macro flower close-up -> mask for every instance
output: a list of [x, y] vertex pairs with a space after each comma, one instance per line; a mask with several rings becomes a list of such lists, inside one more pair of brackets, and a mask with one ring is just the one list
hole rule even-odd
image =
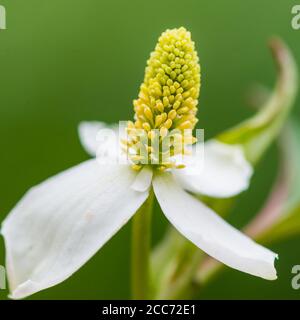
[[[294, 291], [297, 286], [297, 268], [291, 263], [300, 233], [300, 212], [299, 119], [293, 115], [297, 107], [298, 71], [292, 41], [280, 34], [260, 41], [262, 48], [253, 48], [252, 37], [244, 49], [229, 38], [221, 40], [217, 50], [213, 50], [215, 34], [212, 30], [207, 34], [194, 23], [173, 19], [171, 23], [159, 25], [152, 30], [136, 30], [140, 40], [133, 40], [122, 28], [103, 31], [102, 39], [97, 39], [96, 22], [92, 19], [87, 26], [94, 38], [82, 37], [77, 46], [73, 46], [76, 36], [67, 26], [68, 44], [61, 37], [59, 45], [51, 35], [45, 42], [51, 56], [44, 66], [42, 46], [27, 75], [33, 78], [32, 92], [27, 81], [22, 82], [24, 99], [7, 89], [3, 104], [11, 100], [27, 109], [12, 121], [7, 110], [7, 125], [15, 126], [16, 140], [12, 129], [3, 133], [12, 132], [9, 144], [17, 149], [5, 148], [3, 182], [8, 201], [1, 210], [1, 233], [3, 240], [3, 266], [0, 270], [0, 288], [5, 290], [5, 299], [68, 298], [155, 300], [259, 297], [284, 298], [295, 293], [285, 293], [283, 281], [290, 283]], [[264, 79], [264, 72], [269, 73], [271, 56], [276, 67], [269, 79], [276, 77], [274, 89], [255, 83], [244, 96], [250, 110], [229, 105], [236, 103], [241, 84], [247, 84], [252, 70], [257, 70], [257, 79]], [[267, 41], [271, 53], [262, 60], [250, 53], [239, 56], [239, 50], [262, 50]], [[83, 49], [94, 41], [100, 42], [96, 51]], [[142, 82], [136, 91], [143, 69], [140, 61], [147, 59]], [[82, 106], [96, 104], [95, 112], [89, 112]], [[134, 39], [133, 20], [127, 27]], [[37, 114], [31, 106], [45, 105]], [[111, 314], [121, 314], [121, 309], [110, 309]], [[59, 46], [66, 47], [66, 53], [56, 51]], [[1, 60], [9, 59], [8, 48]], [[7, 196], [16, 187], [14, 198]], [[88, 83], [90, 74], [95, 88]], [[237, 66], [244, 58], [245, 66]], [[232, 52], [225, 46], [229, 42]], [[17, 136], [23, 139], [18, 145]], [[85, 8], [92, 15], [93, 10]]]
[[[168, 159], [161, 159], [161, 147], [157, 153], [157, 165], [142, 165], [142, 148], [149, 145], [140, 146], [144, 140], [136, 135], [135, 129], [143, 131], [147, 136], [147, 140], [153, 140], [151, 129], [158, 129], [159, 144], [163, 144], [162, 140], [167, 138], [171, 129], [185, 142], [181, 132], [185, 129], [192, 129], [197, 120], [196, 115], [200, 83], [200, 68], [190, 33], [183, 28], [165, 31], [160, 38], [157, 46], [149, 59], [144, 82], [141, 87], [139, 99], [134, 101], [135, 109], [135, 123], [130, 122], [128, 126], [129, 136], [124, 146], [135, 149], [127, 156], [133, 163], [100, 165], [94, 160], [88, 161], [55, 177], [32, 189], [19, 203], [4, 222], [2, 230], [6, 243], [8, 272], [13, 298], [22, 298], [65, 280], [83, 264], [131, 218], [144, 203], [151, 200], [152, 187], [163, 212], [176, 229], [206, 253], [233, 268], [270, 280], [277, 279], [274, 263], [276, 254], [257, 244], [222, 220], [217, 214], [184, 190], [221, 198], [233, 196], [246, 189], [252, 174], [252, 168], [245, 158], [241, 147], [237, 145], [227, 145], [217, 141], [210, 141], [204, 146], [207, 157], [202, 170], [198, 164], [201, 160], [196, 159], [192, 165], [176, 164], [176, 153]], [[97, 145], [97, 131], [92, 124], [85, 123], [81, 127], [82, 140], [88, 150], [97, 154], [97, 150], [91, 150], [91, 145]], [[152, 153], [147, 149], [146, 156], [152, 159]], [[139, 215], [147, 215], [142, 209]]]

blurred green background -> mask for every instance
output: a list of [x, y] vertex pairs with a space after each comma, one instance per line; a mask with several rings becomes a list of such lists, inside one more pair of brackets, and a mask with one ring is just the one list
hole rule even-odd
[[[173, 1], [113, 0], [108, 1], [94, 0], [1, 0], [7, 11], [7, 30], [0, 30], [0, 170], [1, 174], [0, 193], [0, 217], [1, 221], [29, 187], [60, 171], [88, 159], [79, 142], [77, 135], [77, 125], [82, 120], [98, 120], [113, 122], [132, 118], [132, 101], [137, 95], [139, 86], [143, 78], [145, 63], [161, 32], [168, 28], [184, 26], [190, 30], [198, 51], [202, 68], [202, 89], [200, 101], [199, 127], [205, 128], [206, 139], [235, 124], [254, 112], [245, 104], [245, 94], [250, 85], [257, 82], [273, 87], [275, 77], [274, 65], [266, 45], [270, 36], [279, 35], [288, 43], [300, 65], [300, 32], [291, 28], [291, 8], [297, 1], [279, 0], [226, 1], [198, 0]], [[55, 287], [35, 295], [30, 299], [125, 299], [130, 297], [130, 222], [92, 259], [79, 271], [67, 281]], [[199, 298], [246, 298], [257, 299], [284, 298], [300, 299], [300, 292], [291, 288], [291, 267], [300, 263], [300, 236], [271, 247], [281, 256], [278, 262], [279, 279], [272, 283], [232, 270], [227, 269], [208, 287], [199, 294]], [[235, 226], [242, 227], [259, 210], [275, 178], [277, 170], [277, 150], [274, 145], [257, 168], [250, 190], [242, 195], [230, 220]], [[162, 237], [167, 223], [156, 205], [153, 230], [154, 244]], [[4, 248], [1, 238], [0, 249], [0, 264], [4, 264]], [[294, 116], [299, 116], [300, 104], [299, 98], [294, 110]], [[0, 299], [6, 299], [7, 291], [1, 290]]]

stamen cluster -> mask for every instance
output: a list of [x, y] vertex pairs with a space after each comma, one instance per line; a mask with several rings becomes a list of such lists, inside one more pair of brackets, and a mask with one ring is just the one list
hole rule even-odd
[[167, 30], [161, 35], [158, 42], [147, 63], [144, 81], [140, 88], [138, 99], [134, 100], [135, 122], [128, 121], [127, 138], [124, 142], [124, 147], [133, 163], [133, 168], [138, 170], [145, 164], [151, 164], [162, 170], [172, 167], [182, 167], [171, 160], [172, 156], [186, 152], [185, 146], [190, 145], [196, 142], [196, 138], [192, 136], [192, 131], [198, 120], [196, 116], [197, 112], [198, 98], [200, 90], [200, 68], [198, 56], [189, 31], [182, 27], [178, 29]]

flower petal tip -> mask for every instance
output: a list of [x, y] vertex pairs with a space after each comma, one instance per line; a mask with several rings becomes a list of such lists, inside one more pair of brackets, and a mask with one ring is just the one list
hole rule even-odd
[[275, 265], [276, 260], [280, 259], [279, 258], [278, 254], [271, 252], [271, 255], [269, 261], [265, 262], [267, 263], [266, 269], [260, 274], [258, 275], [262, 278], [266, 280], [273, 281], [278, 279], [277, 271]]
[[8, 296], [10, 299], [16, 300], [20, 300], [25, 298], [39, 291], [40, 290], [38, 284], [30, 280], [28, 280], [19, 285], [13, 290], [11, 292]]

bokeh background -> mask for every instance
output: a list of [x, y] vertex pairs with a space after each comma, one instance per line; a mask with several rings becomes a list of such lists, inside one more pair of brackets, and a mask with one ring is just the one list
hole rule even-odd
[[[259, 82], [272, 88], [275, 78], [275, 68], [266, 44], [271, 35], [279, 35], [288, 43], [300, 65], [300, 32], [291, 28], [291, 8], [297, 1], [281, 0], [224, 1], [200, 0], [105, 1], [99, 0], [1, 0], [7, 11], [7, 30], [0, 30], [0, 217], [1, 221], [27, 189], [48, 177], [89, 158], [80, 145], [77, 135], [77, 124], [83, 120], [102, 120], [110, 123], [133, 118], [132, 101], [137, 95], [139, 86], [143, 78], [145, 63], [161, 32], [168, 28], [184, 26], [191, 31], [199, 54], [202, 68], [202, 89], [200, 101], [199, 127], [204, 128], [207, 139], [254, 113], [245, 102], [245, 95], [250, 85]], [[55, 287], [35, 295], [30, 299], [125, 299], [130, 297], [130, 222], [92, 259], [79, 271], [67, 281]], [[264, 281], [236, 271], [227, 269], [199, 294], [199, 298], [300, 299], [300, 292], [291, 288], [291, 267], [300, 263], [300, 237], [295, 237], [272, 247], [280, 256], [278, 263], [279, 279], [274, 282]], [[273, 145], [257, 168], [250, 190], [242, 195], [235, 210], [229, 219], [235, 226], [242, 227], [259, 210], [275, 178], [277, 170], [277, 148]], [[156, 205], [153, 230], [153, 243], [162, 237], [167, 223]], [[4, 249], [2, 238], [0, 244], [0, 264], [4, 264]], [[295, 117], [299, 117], [300, 103], [299, 98], [293, 112]], [[0, 299], [6, 299], [7, 291], [1, 290]]]

